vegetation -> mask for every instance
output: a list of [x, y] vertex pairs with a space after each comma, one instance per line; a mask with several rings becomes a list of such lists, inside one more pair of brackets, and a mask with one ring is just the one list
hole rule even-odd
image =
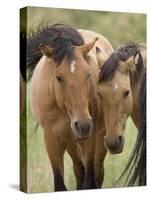
[[[123, 44], [129, 41], [139, 41], [146, 42], [146, 15], [142, 14], [120, 13], [107, 12], [95, 11], [87, 11], [73, 10], [61, 9], [39, 8], [29, 7], [28, 9], [27, 22], [28, 32], [35, 29], [42, 22], [51, 24], [58, 23], [65, 23], [70, 24], [79, 29], [87, 29], [95, 31], [101, 34], [107, 38], [115, 48], [119, 45]], [[27, 172], [28, 192], [42, 192], [53, 191], [53, 175], [51, 167], [45, 148], [43, 140], [43, 133], [41, 127], [38, 128], [35, 134], [34, 130], [37, 122], [33, 118], [30, 109], [29, 97], [30, 83], [27, 86], [27, 162]], [[126, 137], [126, 141], [123, 153], [119, 155], [112, 155], [108, 154], [105, 161], [105, 176], [104, 181], [103, 188], [114, 187], [118, 187], [123, 186], [123, 179], [121, 183], [116, 183], [116, 181], [120, 175], [123, 170], [126, 163], [130, 155], [132, 148], [134, 144], [137, 131], [130, 118], [129, 117], [125, 133]], [[72, 166], [72, 162], [68, 155], [65, 153], [65, 182], [69, 190], [75, 190], [75, 179], [73, 173]]]
[[105, 36], [111, 43], [115, 48], [119, 45], [129, 41], [140, 41], [145, 42], [146, 40], [146, 15], [144, 14], [139, 14], [110, 12], [94, 11], [90, 11], [62, 9], [39, 8], [34, 7], [30, 7], [28, 10], [28, 15], [27, 19], [28, 25], [28, 31], [35, 28], [40, 24], [44, 22], [51, 24], [58, 23], [65, 23], [72, 25], [78, 29], [87, 29], [92, 30], [101, 34]]

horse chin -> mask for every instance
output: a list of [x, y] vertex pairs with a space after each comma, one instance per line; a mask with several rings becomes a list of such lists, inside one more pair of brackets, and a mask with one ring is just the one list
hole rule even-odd
[[118, 154], [122, 153], [124, 145], [124, 141], [123, 140], [122, 144], [116, 147], [110, 148], [104, 141], [105, 148], [110, 152], [108, 153], [114, 154]]
[[92, 133], [91, 129], [92, 129], [91, 127], [90, 131], [85, 134], [84, 132], [83, 134], [81, 130], [77, 131], [74, 126], [73, 123], [71, 123], [71, 127], [74, 137], [76, 141], [86, 140], [87, 139], [91, 136], [91, 131]]
[[90, 133], [86, 135], [82, 135], [81, 131], [79, 134], [77, 131], [76, 131], [73, 125], [71, 125], [72, 130], [75, 140], [78, 141], [85, 140], [89, 138], [91, 134], [91, 130]]
[[84, 135], [83, 137], [82, 133], [79, 134], [78, 132], [72, 129], [75, 140], [78, 141], [84, 140], [88, 139], [90, 135], [88, 134], [89, 135]]
[[123, 146], [122, 148], [114, 150], [108, 149], [108, 151], [112, 154], [118, 154], [122, 153], [123, 150]]

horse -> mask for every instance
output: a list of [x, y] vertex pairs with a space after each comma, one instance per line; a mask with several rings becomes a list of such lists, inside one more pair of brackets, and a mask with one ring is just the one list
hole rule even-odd
[[[99, 72], [98, 89], [98, 93], [100, 97], [101, 111], [100, 123], [102, 128], [103, 123], [103, 142], [104, 140], [103, 153], [105, 159], [107, 151], [113, 154], [122, 153], [125, 139], [124, 134], [125, 127], [128, 116], [131, 115], [132, 120], [140, 132], [140, 121], [138, 101], [138, 93], [141, 81], [142, 74], [145, 68], [146, 58], [146, 51], [144, 46], [139, 44], [129, 43], [120, 47], [109, 56], [103, 57], [101, 54], [101, 49], [97, 48], [97, 60], [99, 64], [100, 71]], [[137, 148], [136, 151], [137, 154]]]
[[67, 190], [67, 189], [64, 183], [64, 173], [63, 160], [64, 152], [67, 150], [72, 159], [77, 183], [77, 189], [88, 189], [97, 188], [97, 185], [95, 175], [95, 140], [96, 134], [99, 128], [98, 118], [99, 116], [99, 98], [97, 94], [97, 71], [98, 71], [95, 45], [96, 45], [103, 49], [103, 54], [111, 54], [113, 50], [110, 43], [105, 38], [98, 34], [93, 32], [81, 30], [79, 31], [69, 25], [56, 24], [49, 27], [43, 27], [30, 35], [27, 41], [27, 64], [31, 71], [32, 76], [31, 83], [30, 94], [31, 110], [34, 116], [42, 127], [44, 131], [44, 137], [46, 149], [52, 166], [54, 177], [54, 187], [55, 191]]

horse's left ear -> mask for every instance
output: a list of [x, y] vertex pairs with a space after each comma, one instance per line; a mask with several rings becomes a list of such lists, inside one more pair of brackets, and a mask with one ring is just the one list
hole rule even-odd
[[48, 56], [46, 57], [50, 57], [52, 53], [53, 49], [42, 43], [40, 43], [39, 47], [43, 55]]
[[135, 63], [135, 65], [138, 64], [139, 58], [139, 56], [140, 58], [139, 53], [136, 53], [134, 57]]
[[119, 68], [121, 72], [126, 73], [130, 72], [131, 71], [135, 71], [136, 65], [138, 63], [139, 57], [139, 53], [135, 54], [137, 55], [132, 56], [125, 61], [120, 61], [119, 64]]
[[90, 42], [81, 46], [77, 47], [77, 49], [78, 47], [85, 56], [94, 46], [96, 42], [99, 38], [97, 37], [93, 39], [94, 40]]

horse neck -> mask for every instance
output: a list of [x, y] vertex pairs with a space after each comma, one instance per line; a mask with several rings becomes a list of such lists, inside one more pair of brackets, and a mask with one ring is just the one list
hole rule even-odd
[[95, 97], [97, 93], [97, 89], [98, 75], [98, 68], [96, 63], [91, 54], [90, 54], [87, 59], [89, 68], [91, 74], [91, 78], [90, 81], [91, 79], [90, 83], [93, 89], [91, 92], [94, 96]]
[[93, 59], [92, 60], [92, 56], [91, 58], [90, 56], [89, 67], [91, 74], [91, 83], [94, 88], [94, 93], [96, 94], [97, 89], [98, 75], [98, 69], [97, 65]]
[[91, 79], [90, 84], [92, 85], [90, 85], [92, 89], [91, 89], [90, 93], [92, 94], [90, 95], [92, 99], [90, 100], [91, 104], [93, 117], [95, 121], [95, 127], [96, 131], [98, 126], [100, 115], [100, 104], [99, 99], [97, 94], [97, 90], [98, 76], [98, 68], [97, 64], [93, 58], [91, 54], [88, 58], [90, 73], [91, 71]]

